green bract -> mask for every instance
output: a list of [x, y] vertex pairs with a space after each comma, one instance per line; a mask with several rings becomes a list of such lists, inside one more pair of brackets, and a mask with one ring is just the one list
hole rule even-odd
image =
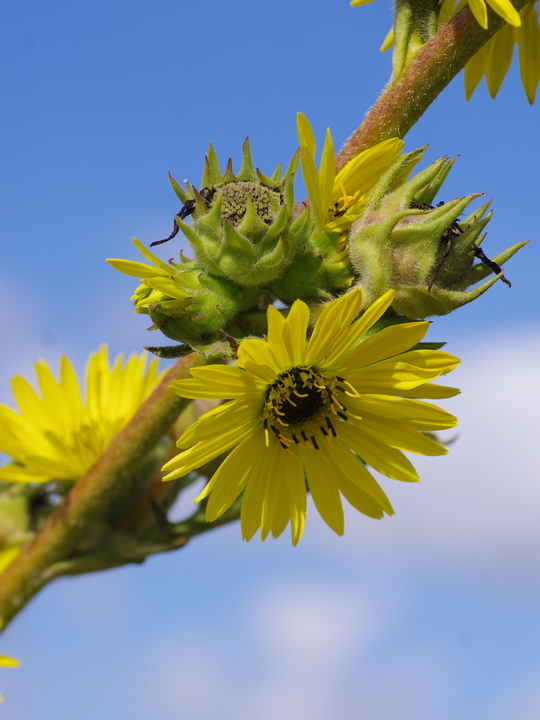
[[192, 222], [190, 226], [177, 216], [176, 222], [193, 248], [197, 265], [215, 277], [226, 278], [243, 287], [259, 286], [276, 280], [292, 262], [299, 248], [303, 245], [309, 225], [309, 213], [306, 209], [295, 219], [293, 179], [298, 165], [298, 152], [292, 159], [284, 175], [281, 175], [281, 165], [270, 178], [254, 170], [247, 138], [243, 146], [242, 166], [238, 175], [234, 175], [231, 159], [227, 164], [225, 172], [221, 174], [217, 157], [211, 144], [206, 156], [201, 191], [188, 184], [185, 191], [172, 179], [173, 188], [184, 205], [191, 203], [193, 207]]
[[[478, 248], [486, 235], [481, 233], [492, 216], [487, 202], [459, 223], [458, 218], [469, 204], [479, 194], [474, 194], [432, 207], [431, 204], [453, 164], [453, 159], [441, 158], [400, 186], [400, 179], [410, 166], [417, 162], [423, 151], [418, 150], [401, 157], [374, 187], [363, 211], [352, 225], [349, 243], [349, 252], [352, 264], [359, 276], [358, 284], [364, 291], [364, 302], [368, 305], [388, 290], [395, 289], [396, 295], [392, 306], [395, 311], [409, 318], [423, 318], [433, 315], [444, 315], [477, 298], [503, 276], [499, 266], [515, 254], [526, 242], [517, 243], [489, 261]], [[495, 269], [499, 272], [495, 276], [471, 290], [466, 290], [485, 278]], [[481, 257], [487, 261], [473, 264], [475, 257]]]

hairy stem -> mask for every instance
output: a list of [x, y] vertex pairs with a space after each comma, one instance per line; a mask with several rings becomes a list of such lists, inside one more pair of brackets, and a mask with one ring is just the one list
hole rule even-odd
[[127, 482], [144, 457], [164, 435], [181, 410], [190, 402], [171, 393], [168, 388], [172, 381], [187, 377], [191, 367], [205, 362], [204, 356], [192, 354], [177, 361], [129, 423], [114, 439], [94, 466], [72, 488], [63, 504], [53, 513], [33, 540], [28, 544], [0, 577], [0, 627], [4, 627], [49, 580], [48, 569], [53, 565], [69, 558], [80, 539], [92, 524], [98, 519]]
[[[419, 50], [415, 57], [406, 67], [397, 80], [391, 80], [375, 104], [369, 111], [361, 124], [346, 143], [336, 159], [336, 171], [340, 170], [343, 166], [362, 151], [386, 139], [393, 137], [403, 138], [441, 92], [473, 56], [505, 22], [497, 15], [489, 10], [489, 27], [487, 32], [480, 27], [467, 6], [462, 10]], [[528, 0], [514, 0], [513, 4], [519, 12]]]

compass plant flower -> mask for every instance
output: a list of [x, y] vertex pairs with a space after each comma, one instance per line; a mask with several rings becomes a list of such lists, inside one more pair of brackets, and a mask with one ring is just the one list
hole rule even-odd
[[[484, 29], [488, 29], [488, 17], [487, 10], [488, 6], [498, 15], [503, 18], [506, 22], [515, 27], [519, 27], [521, 21], [517, 11], [509, 0], [467, 0], [467, 3], [462, 0], [445, 0], [441, 14], [446, 10], [445, 5], [457, 6], [451, 16], [456, 13], [468, 4], [471, 11], [480, 26]], [[373, 0], [351, 0], [350, 5], [355, 7], [367, 4]]]
[[[2, 655], [0, 655], [0, 666], [5, 667], [16, 667], [20, 665], [19, 661], [15, 660], [15, 659], [8, 656]], [[0, 693], [0, 702], [2, 702], [3, 701], [3, 697]]]
[[86, 387], [84, 398], [77, 377], [68, 357], [62, 356], [60, 360], [60, 374], [57, 380], [45, 361], [41, 360], [35, 366], [39, 391], [35, 391], [28, 381], [18, 375], [10, 383], [19, 412], [0, 404], [0, 451], [10, 457], [12, 462], [0, 468], [0, 480], [15, 483], [44, 483], [55, 480], [66, 483], [74, 482], [89, 470], [119, 431], [125, 426], [160, 380], [157, 371], [157, 359], [146, 367], [146, 355], [132, 355], [126, 362], [122, 354], [117, 357], [112, 367], [108, 364], [107, 347], [103, 347], [89, 357], [86, 370]]
[[503, 19], [507, 23], [512, 26], [518, 28], [521, 24], [521, 20], [519, 12], [515, 9], [510, 0], [466, 0], [444, 0], [439, 16], [439, 21], [444, 24], [467, 4], [479, 25], [486, 31], [488, 28], [488, 7]]
[[362, 291], [356, 288], [327, 304], [319, 315], [307, 340], [311, 312], [307, 304], [297, 299], [286, 318], [272, 306], [267, 309], [268, 329], [267, 339], [245, 339], [239, 345], [236, 365], [214, 365], [191, 369], [191, 378], [174, 382], [170, 388], [180, 396], [193, 399], [216, 398], [228, 401], [202, 416], [180, 438], [177, 444], [184, 451], [164, 465], [165, 481], [179, 478], [221, 454], [230, 452], [195, 502], [208, 498], [205, 517], [210, 523], [220, 517], [242, 493], [241, 524], [243, 539], [250, 540], [259, 528], [261, 540], [279, 536], [290, 522], [293, 545], [298, 543], [305, 525], [307, 488], [322, 519], [340, 536], [345, 531], [341, 495], [359, 512], [377, 519], [394, 513], [390, 502], [365, 465], [392, 479], [415, 482], [420, 477], [402, 450], [423, 455], [445, 455], [446, 449], [423, 432], [454, 427], [456, 418], [432, 404], [419, 400], [449, 398], [460, 391], [430, 382], [454, 369], [460, 360], [438, 350], [414, 349], [428, 329], [429, 322], [409, 322], [390, 326], [369, 336], [370, 331], [392, 302], [394, 291], [385, 293], [358, 318], [362, 303]]
[[534, 103], [537, 87], [540, 81], [540, 29], [537, 3], [529, 2], [520, 12], [521, 24], [518, 28], [505, 25], [481, 48], [466, 65], [464, 75], [466, 99], [469, 100], [481, 81], [485, 77], [487, 88], [491, 98], [495, 98], [510, 67], [515, 46], [517, 44], [521, 79], [527, 99], [531, 105]]
[[[540, 81], [540, 30], [537, 0], [527, 3], [519, 13], [508, 0], [479, 0], [469, 0], [469, 6], [476, 20], [484, 30], [488, 28], [487, 5], [505, 20], [505, 24], [473, 57], [465, 66], [464, 75], [465, 96], [468, 101], [484, 76], [491, 99], [496, 97], [511, 64], [515, 44], [518, 48], [521, 81], [529, 103], [533, 105], [537, 87]], [[440, 7], [434, 31], [451, 20], [467, 4], [462, 0], [444, 0]], [[411, 60], [422, 45], [432, 37], [433, 33], [427, 33], [421, 38], [419, 32], [411, 32], [406, 39], [405, 66]], [[394, 27], [387, 35], [379, 49], [383, 52], [394, 46]], [[419, 19], [419, 27], [425, 29], [428, 24], [425, 20]], [[350, 5], [358, 6], [366, 3], [354, 1]], [[398, 64], [399, 68], [403, 70], [403, 62]]]
[[397, 138], [388, 139], [359, 154], [352, 159], [336, 174], [336, 159], [331, 132], [327, 129], [319, 167], [315, 164], [316, 141], [309, 120], [301, 113], [297, 113], [297, 129], [300, 147], [302, 173], [313, 213], [316, 232], [330, 232], [346, 233], [363, 206], [366, 194], [395, 161], [404, 148], [404, 142]]

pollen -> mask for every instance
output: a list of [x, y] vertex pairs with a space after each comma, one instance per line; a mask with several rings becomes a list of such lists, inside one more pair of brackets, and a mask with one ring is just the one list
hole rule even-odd
[[279, 376], [278, 380], [268, 390], [263, 410], [263, 423], [266, 433], [266, 443], [268, 447], [270, 437], [267, 428], [271, 429], [281, 446], [285, 448], [290, 444], [307, 444], [316, 450], [320, 449], [316, 436], [322, 442], [331, 440], [336, 433], [332, 422], [348, 421], [347, 409], [341, 400], [343, 393], [342, 378], [324, 376], [312, 368], [297, 367]]

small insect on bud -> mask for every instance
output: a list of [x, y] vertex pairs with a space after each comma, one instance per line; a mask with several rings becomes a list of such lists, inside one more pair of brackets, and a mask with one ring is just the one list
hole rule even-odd
[[[397, 291], [392, 306], [396, 312], [411, 318], [423, 318], [434, 315], [444, 315], [476, 299], [500, 278], [509, 285], [500, 266], [527, 243], [517, 243], [491, 260], [479, 248], [486, 235], [481, 233], [491, 218], [488, 201], [462, 221], [457, 220], [478, 193], [435, 206], [431, 204], [453, 164], [454, 159], [442, 158], [404, 183], [400, 182], [422, 155], [423, 148], [401, 157], [373, 189], [364, 210], [351, 227], [349, 250], [351, 262], [359, 276], [358, 285], [362, 288], [368, 304], [390, 289]], [[476, 287], [469, 289], [492, 274], [496, 274]]]

